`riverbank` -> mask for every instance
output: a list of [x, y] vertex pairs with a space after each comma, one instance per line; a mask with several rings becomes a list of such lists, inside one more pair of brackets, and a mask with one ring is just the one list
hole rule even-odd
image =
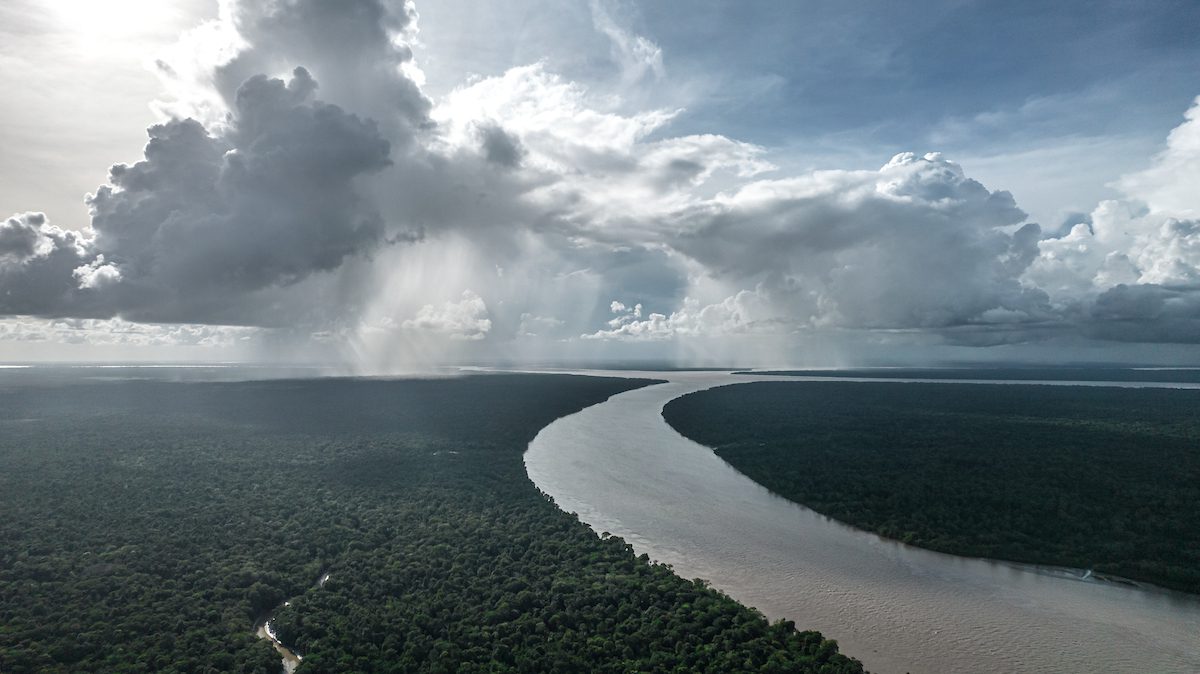
[[[251, 630], [263, 613], [290, 600], [271, 616], [270, 632], [303, 659], [299, 671], [374, 671], [386, 662], [395, 671], [534, 671], [753, 670], [854, 674], [862, 668], [817, 633], [795, 631], [637, 555], [620, 539], [601, 539], [541, 495], [525, 474], [521, 456], [536, 433], [554, 420], [646, 383], [607, 377], [491, 375], [417, 380], [328, 379], [216, 383], [120, 382], [7, 387], [0, 381], [0, 419], [53, 418], [54, 424], [6, 424], [0, 443], [0, 584], [0, 670], [12, 674], [131, 671], [276, 671], [282, 654]], [[325, 568], [334, 576], [320, 591], [305, 591]]]
[[908, 546], [851, 528], [782, 498], [741, 474], [708, 449], [677, 434], [660, 416], [665, 403], [687, 393], [754, 378], [719, 374], [641, 373], [668, 379], [669, 383], [628, 392], [551, 424], [532, 442], [524, 460], [531, 479], [565, 510], [575, 512], [597, 532], [607, 531], [625, 538], [641, 553], [671, 565], [680, 576], [705, 578], [720, 590], [774, 618], [791, 618], [802, 628], [822, 630], [874, 672], [1104, 672], [1200, 670], [1200, 603], [1177, 593], [1145, 592], [1121, 585], [1084, 582], [1010, 564], [953, 556]]
[[1200, 511], [1182, 506], [1200, 500], [1200, 418], [1200, 391], [1131, 387], [834, 382], [756, 382], [719, 388], [675, 399], [663, 408], [664, 419], [678, 431], [715, 451], [742, 473], [776, 493], [850, 525], [917, 546], [958, 555], [1089, 570], [1119, 583], [1121, 578], [1185, 592], [1200, 593]]
[[259, 623], [254, 631], [255, 635], [262, 639], [269, 641], [282, 658], [283, 669], [286, 674], [293, 674], [301, 663], [302, 657], [289, 649], [280, 641], [270, 626], [270, 619], [266, 618]]
[[[273, 616], [281, 609], [291, 606], [291, 600], [287, 600], [263, 615], [256, 623], [254, 632], [259, 638], [269, 641], [281, 657], [285, 674], [293, 674], [300, 664], [303, 658], [300, 654], [295, 652], [283, 643], [274, 630], [271, 623]], [[313, 587], [317, 589], [322, 588], [330, 578], [330, 572], [325, 571], [315, 581]]]

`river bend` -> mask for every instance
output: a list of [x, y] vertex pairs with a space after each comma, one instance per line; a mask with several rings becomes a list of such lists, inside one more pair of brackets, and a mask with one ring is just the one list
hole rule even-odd
[[771, 619], [792, 618], [800, 629], [818, 629], [874, 672], [1200, 672], [1200, 600], [1188, 595], [1079, 580], [1070, 574], [994, 561], [959, 557], [908, 546], [848, 527], [775, 495], [732, 468], [709, 449], [683, 437], [664, 422], [660, 411], [670, 399], [714, 386], [759, 380], [780, 381], [788, 378], [705, 372], [597, 373], [588, 374], [651, 377], [670, 381], [625, 393], [552, 423], [535, 438], [524, 457], [529, 477], [563, 509], [575, 513], [595, 530], [619, 535], [654, 560], [669, 563], [681, 577], [705, 579], [740, 602], [758, 608]]

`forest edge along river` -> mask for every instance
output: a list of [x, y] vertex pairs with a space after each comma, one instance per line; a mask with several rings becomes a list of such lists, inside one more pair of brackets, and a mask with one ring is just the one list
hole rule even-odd
[[[1200, 597], [1097, 580], [1083, 572], [953, 556], [910, 546], [849, 527], [778, 496], [736, 471], [709, 449], [676, 433], [661, 416], [663, 405], [679, 396], [721, 385], [800, 378], [705, 372], [583, 372], [579, 374], [652, 378], [668, 382], [620, 394], [548, 425], [532, 442], [524, 457], [529, 477], [565, 511], [574, 512], [597, 532], [615, 534], [687, 578], [697, 577], [773, 619], [787, 618], [839, 641], [843, 653], [859, 659], [873, 672], [1200, 672]], [[1193, 384], [1156, 383], [956, 380], [960, 383], [1200, 388]]]

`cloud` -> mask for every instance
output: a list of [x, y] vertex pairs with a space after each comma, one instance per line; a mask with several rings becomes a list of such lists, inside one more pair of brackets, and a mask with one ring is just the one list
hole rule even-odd
[[[680, 272], [651, 230], [629, 240], [639, 213], [665, 212], [696, 199], [689, 192], [721, 175], [749, 175], [767, 168], [758, 148], [714, 135], [642, 141], [672, 119], [676, 111], [654, 110], [625, 114], [598, 108], [585, 90], [533, 64], [456, 90], [434, 110], [419, 88], [420, 77], [406, 43], [416, 31], [412, 5], [366, 1], [282, 0], [266, 3], [223, 3], [220, 18], [195, 30], [157, 65], [173, 98], [160, 107], [174, 116], [151, 128], [143, 162], [118, 166], [91, 200], [92, 227], [75, 235], [51, 228], [38, 235], [39, 254], [33, 263], [24, 263], [36, 226], [11, 227], [2, 313], [44, 316], [122, 317], [129, 320], [300, 327], [334, 335], [414, 314], [373, 308], [388, 287], [414, 298], [441, 291], [426, 278], [414, 279], [401, 268], [444, 248], [459, 232], [468, 233], [483, 267], [510, 269], [506, 293], [528, 299], [498, 303], [497, 324], [507, 336], [555, 332], [545, 321], [530, 330], [529, 317], [567, 316], [577, 327], [594, 317], [597, 305], [566, 293], [607, 294], [621, 285], [653, 283], [636, 291], [647, 298], [675, 292]], [[486, 275], [462, 267], [462, 288], [496, 283]], [[395, 255], [387, 248], [407, 247], [428, 237], [411, 255]], [[291, 70], [290, 79], [270, 75]], [[462, 257], [447, 262], [457, 270]]]
[[524, 154], [524, 150], [519, 140], [505, 131], [502, 127], [495, 125], [487, 125], [479, 129], [481, 144], [484, 155], [488, 161], [501, 166], [512, 168], [519, 164]]
[[229, 347], [255, 339], [259, 336], [255, 329], [229, 326], [213, 326], [193, 324], [151, 324], [130, 322], [119, 319], [44, 319], [26, 318], [0, 321], [0, 342], [40, 342], [63, 345], [72, 344], [98, 346], [111, 346], [160, 347], [164, 346]]
[[101, 289], [119, 283], [122, 277], [119, 269], [114, 265], [106, 262], [103, 254], [99, 254], [89, 263], [76, 268], [73, 273], [80, 289]]
[[1173, 288], [1154, 284], [1121, 285], [1103, 291], [1089, 308], [1091, 321], [1085, 326], [1090, 335], [1102, 339], [1122, 341], [1191, 343], [1200, 342], [1200, 285]]
[[628, 339], [636, 341], [658, 341], [694, 337], [721, 337], [758, 332], [773, 332], [788, 319], [774, 310], [765, 299], [765, 290], [761, 287], [753, 291], [742, 291], [718, 303], [702, 306], [698, 300], [689, 297], [684, 299], [682, 308], [667, 315], [660, 313], [650, 313], [643, 318], [643, 308], [640, 303], [630, 309], [620, 302], [612, 301], [612, 312], [617, 316], [608, 323], [610, 329], [582, 335], [582, 339]]
[[1200, 98], [1185, 114], [1185, 121], [1170, 133], [1166, 148], [1150, 168], [1119, 180], [1125, 199], [1105, 201], [1063, 235], [1039, 242], [1039, 254], [1023, 277], [1024, 283], [1045, 289], [1057, 313], [1077, 319], [1084, 333], [1093, 337], [1121, 341], [1200, 343], [1200, 194], [1195, 187], [1200, 176]]
[[659, 79], [665, 75], [662, 50], [656, 43], [642, 35], [636, 34], [619, 25], [603, 0], [590, 0], [589, 5], [594, 27], [610, 40], [612, 57], [621, 67], [623, 84], [627, 85], [634, 84], [648, 77]]
[[26, 213], [8, 219], [0, 228], [0, 255], [14, 262], [19, 263], [47, 251], [54, 246], [50, 236], [42, 230], [45, 223], [45, 215], [40, 213]]
[[934, 153], [919, 157], [908, 153], [897, 156], [877, 171], [822, 171], [796, 178], [753, 182], [684, 213], [679, 235], [669, 243], [698, 263], [725, 287], [757, 290], [772, 320], [813, 328], [944, 328], [984, 320], [985, 313], [999, 309], [1037, 314], [1044, 309], [1044, 295], [1021, 285], [1018, 278], [1037, 253], [1038, 225], [1022, 223], [1025, 217], [1007, 192], [992, 192], [964, 175], [961, 167]]
[[1200, 97], [1196, 98], [1185, 115], [1185, 121], [1169, 133], [1165, 150], [1159, 155], [1151, 168], [1122, 178], [1118, 184], [1123, 191], [1143, 201], [1154, 211], [1171, 212], [1194, 217], [1200, 217], [1200, 198], [1195, 187], [1200, 184]]
[[486, 304], [481, 297], [469, 290], [462, 292], [462, 298], [459, 302], [448, 301], [438, 305], [427, 304], [421, 307], [414, 318], [405, 321], [401, 324], [404, 329], [436, 333], [455, 339], [468, 340], [481, 340], [485, 338], [492, 327]]
[[234, 57], [216, 68], [212, 79], [227, 100], [246, 80], [260, 74], [286, 72], [298, 66], [308, 68], [323, 85], [323, 99], [376, 121], [392, 142], [402, 145], [426, 122], [432, 104], [419, 89], [411, 48], [407, 44], [416, 28], [417, 15], [412, 2], [377, 0], [270, 0], [263, 2], [230, 1], [223, 6], [223, 23], [232, 27], [243, 47]]
[[9, 218], [0, 228], [0, 314], [16, 314], [62, 316], [68, 315], [89, 316], [95, 312], [89, 308], [85, 292], [81, 292], [74, 276], [76, 270], [87, 263], [89, 242], [86, 236], [51, 225], [42, 213], [26, 213]]
[[953, 344], [990, 345], [1075, 336], [1102, 340], [1200, 342], [1194, 294], [1200, 285], [1200, 223], [1190, 217], [1197, 205], [1190, 169], [1200, 161], [1200, 144], [1194, 143], [1195, 107], [1151, 169], [1121, 182], [1129, 198], [1101, 203], [1094, 212], [1076, 217], [1077, 224], [1043, 239], [1039, 225], [1029, 223], [1008, 192], [990, 191], [941, 155], [900, 154], [877, 171], [819, 171], [791, 178], [752, 181], [656, 218], [665, 244], [692, 260], [689, 286], [679, 308], [641, 318], [616, 301], [608, 328], [584, 334], [587, 339], [650, 341], [769, 332], [804, 335], [816, 330], [921, 331]]
[[214, 135], [194, 120], [174, 120], [152, 127], [144, 159], [130, 166], [118, 164], [110, 171], [110, 182], [89, 199], [93, 217], [89, 234], [67, 233], [29, 215], [4, 225], [5, 241], [12, 240], [5, 270], [8, 281], [18, 285], [20, 276], [47, 276], [52, 267], [61, 276], [38, 298], [0, 300], [3, 312], [50, 316], [82, 311], [85, 315], [107, 317], [119, 314], [136, 321], [269, 323], [279, 318], [255, 315], [257, 307], [238, 301], [260, 290], [291, 285], [315, 273], [336, 270], [346, 258], [367, 253], [379, 245], [385, 231], [378, 212], [360, 196], [355, 180], [389, 166], [389, 143], [380, 136], [375, 124], [328, 104], [311, 101], [317, 84], [299, 67], [288, 82], [255, 75], [238, 88], [232, 112], [220, 135]]
[[[360, 357], [373, 358], [406, 339], [421, 341], [424, 358], [449, 337], [460, 350], [563, 340], [604, 346], [783, 336], [803, 342], [815, 334], [920, 335], [951, 344], [1001, 344], [1064, 336], [1105, 340], [1200, 342], [1195, 326], [1200, 272], [1200, 221], [1195, 186], [1200, 175], [1200, 102], [1191, 109], [1151, 168], [1119, 182], [1123, 194], [1045, 235], [1005, 190], [986, 187], [942, 154], [898, 154], [877, 170], [821, 170], [781, 176], [767, 148], [715, 134], [670, 135], [679, 108], [633, 109], [616, 95], [598, 96], [537, 62], [464, 83], [436, 102], [426, 97], [412, 52], [418, 17], [412, 3], [371, 0], [226, 1], [217, 20], [193, 31], [157, 66], [171, 96], [160, 108], [171, 116], [150, 128], [143, 160], [113, 166], [108, 181], [90, 199], [91, 227], [78, 231], [58, 228], [36, 212], [14, 216], [0, 225], [0, 314], [109, 321], [115, 326], [152, 323], [280, 328], [324, 343], [343, 342]], [[658, 46], [621, 25], [606, 4], [590, 4], [595, 28], [609, 39], [626, 78], [666, 77]], [[446, 301], [445, 289], [480, 289]]]

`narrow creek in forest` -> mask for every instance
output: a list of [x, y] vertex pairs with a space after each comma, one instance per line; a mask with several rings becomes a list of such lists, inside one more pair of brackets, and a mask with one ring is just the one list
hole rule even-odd
[[[283, 667], [286, 674], [294, 674], [303, 659], [302, 655], [298, 654], [280, 641], [271, 624], [272, 616], [281, 608], [290, 605], [291, 601], [289, 599], [273, 609], [257, 621], [255, 625], [255, 635], [270, 642], [282, 658]], [[330, 572], [323, 572], [314, 585], [318, 588], [323, 587], [330, 577]]]

